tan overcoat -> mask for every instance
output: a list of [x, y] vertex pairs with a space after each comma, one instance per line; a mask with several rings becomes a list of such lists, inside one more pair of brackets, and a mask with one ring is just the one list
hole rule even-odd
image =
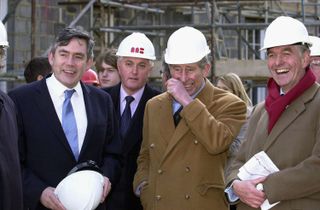
[[145, 210], [224, 210], [228, 209], [224, 194], [224, 170], [228, 148], [232, 141], [237, 135], [240, 128], [245, 121], [246, 115], [246, 106], [239, 98], [227, 92], [214, 87], [207, 79], [204, 89], [198, 94], [197, 98], [183, 109], [181, 113], [182, 119], [175, 129], [172, 114], [172, 98], [168, 93], [164, 93], [149, 100], [145, 109], [142, 145], [138, 159], [138, 169], [135, 176], [134, 185], [134, 190], [145, 180], [148, 184], [141, 190], [141, 201]]
[[[256, 153], [264, 150], [271, 159], [281, 171], [268, 176], [264, 184], [264, 188], [268, 200], [272, 203], [279, 201], [281, 202], [270, 210], [320, 210], [320, 98], [319, 85], [315, 84], [288, 106], [274, 126], [270, 134], [267, 134], [268, 119], [268, 115], [265, 109], [264, 102], [258, 105], [251, 118], [247, 135], [247, 139], [240, 149], [239, 153], [236, 160], [232, 165], [232, 174], [226, 178], [228, 182], [235, 178], [239, 168]], [[240, 202], [238, 206], [237, 210], [250, 210], [254, 209]]]

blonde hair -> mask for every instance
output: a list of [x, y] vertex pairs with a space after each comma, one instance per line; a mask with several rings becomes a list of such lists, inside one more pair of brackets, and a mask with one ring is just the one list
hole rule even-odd
[[236, 95], [245, 102], [247, 106], [252, 106], [252, 103], [248, 95], [247, 94], [243, 84], [240, 78], [237, 74], [233, 73], [227, 73], [227, 74], [219, 76], [217, 79], [217, 83], [219, 80], [222, 81], [232, 92], [232, 93]]

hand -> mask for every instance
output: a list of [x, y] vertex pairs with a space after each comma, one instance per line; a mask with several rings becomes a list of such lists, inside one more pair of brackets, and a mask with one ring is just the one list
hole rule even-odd
[[50, 209], [57, 210], [66, 210], [62, 204], [58, 199], [54, 193], [54, 189], [56, 188], [51, 187], [47, 187], [42, 193], [40, 199], [40, 203], [41, 201], [42, 205]]
[[185, 106], [189, 104], [193, 100], [184, 87], [182, 82], [176, 79], [172, 78], [166, 82], [166, 84], [167, 92], [178, 102], [183, 106]]
[[240, 199], [241, 201], [254, 208], [259, 208], [266, 198], [266, 196], [264, 192], [256, 189], [256, 185], [263, 182], [266, 178], [267, 177], [262, 177], [253, 180], [249, 180], [245, 181], [235, 180], [233, 184], [233, 189], [235, 193]]
[[105, 177], [104, 176], [104, 181], [103, 192], [102, 197], [100, 203], [103, 203], [109, 193], [111, 189], [111, 181], [110, 183], [109, 178]]

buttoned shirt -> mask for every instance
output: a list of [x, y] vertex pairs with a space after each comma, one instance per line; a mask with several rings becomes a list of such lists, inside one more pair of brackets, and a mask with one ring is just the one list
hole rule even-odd
[[[78, 82], [76, 86], [73, 88], [75, 91], [71, 98], [71, 102], [75, 116], [76, 121], [77, 125], [78, 135], [78, 141], [79, 151], [80, 153], [82, 147], [86, 132], [87, 126], [87, 117], [85, 105], [84, 100], [83, 93], [80, 82]], [[50, 96], [54, 105], [55, 110], [60, 121], [61, 123], [62, 121], [62, 111], [63, 103], [65, 98], [64, 96], [64, 92], [65, 90], [69, 90], [71, 89], [65, 86], [57, 80], [53, 73], [52, 76], [48, 77], [46, 80]]]
[[[134, 98], [130, 105], [131, 111], [131, 116], [133, 116], [137, 108], [144, 91], [145, 86], [143, 86], [143, 87], [133, 94], [131, 96], [135, 97]], [[120, 114], [121, 116], [125, 108], [126, 104], [126, 102], [125, 97], [128, 96], [121, 83], [120, 92]]]

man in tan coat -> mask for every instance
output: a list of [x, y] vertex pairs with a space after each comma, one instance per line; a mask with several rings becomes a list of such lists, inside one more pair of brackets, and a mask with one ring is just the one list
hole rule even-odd
[[176, 31], [170, 36], [165, 54], [165, 61], [169, 67], [172, 78], [166, 82], [166, 92], [150, 100], [147, 104], [144, 117], [143, 140], [138, 160], [138, 168], [134, 182], [134, 190], [139, 197], [145, 210], [210, 210], [215, 209], [224, 210], [228, 209], [224, 193], [224, 169], [229, 145], [236, 136], [246, 117], [246, 106], [241, 100], [230, 93], [214, 87], [206, 78], [210, 69], [210, 62], [208, 58], [210, 51], [203, 33], [191, 27], [183, 27]]
[[[319, 110], [320, 98], [319, 86], [315, 81], [315, 77], [309, 69], [310, 53], [309, 47], [310, 43], [307, 30], [301, 22], [290, 17], [282, 16], [274, 20], [267, 28], [265, 36], [263, 49], [267, 49], [267, 63], [272, 77], [268, 82], [268, 95], [265, 101], [257, 105], [249, 123], [247, 137], [231, 167], [231, 175], [227, 177], [228, 186], [226, 191], [230, 201], [238, 202], [237, 209], [242, 210], [258, 209], [266, 199], [272, 204], [278, 202], [271, 210], [291, 210], [296, 209], [311, 210], [320, 209], [320, 114]], [[258, 176], [254, 179], [239, 180], [237, 176], [239, 169], [253, 156], [262, 150], [266, 153], [279, 170], [266, 176]]]

